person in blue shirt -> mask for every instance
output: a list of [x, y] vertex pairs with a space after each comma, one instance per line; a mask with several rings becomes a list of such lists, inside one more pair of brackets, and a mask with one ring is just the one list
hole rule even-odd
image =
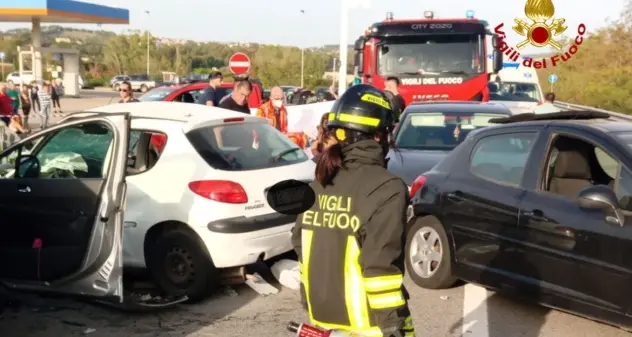
[[219, 101], [222, 97], [218, 97], [217, 90], [218, 87], [221, 86], [223, 78], [222, 73], [218, 71], [215, 71], [210, 74], [208, 79], [209, 81], [209, 85], [202, 93], [199, 97], [197, 103], [205, 105], [214, 106], [219, 106]]

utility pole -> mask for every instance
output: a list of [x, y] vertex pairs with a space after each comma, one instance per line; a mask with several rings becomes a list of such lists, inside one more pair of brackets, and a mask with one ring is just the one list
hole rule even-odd
[[[149, 25], [147, 28], [146, 38], [147, 42], [147, 49], [146, 54], [147, 52], [146, 59], [146, 70], [147, 76], [150, 76], [150, 42]], [[145, 14], [146, 12], [148, 19], [148, 23], [149, 21], [149, 17], [150, 13], [149, 11], [145, 11]]]
[[340, 6], [341, 4], [340, 13], [340, 33], [339, 49], [340, 67], [338, 83], [338, 92], [339, 98], [346, 90], [346, 77], [347, 73], [348, 51], [348, 27], [350, 0], [340, 0]]
[[[301, 85], [300, 83], [301, 88], [304, 88], [304, 56], [305, 58], [304, 50], [304, 46], [302, 46], [301, 49]], [[305, 11], [304, 10], [300, 10], [300, 13], [304, 15], [305, 13]]]

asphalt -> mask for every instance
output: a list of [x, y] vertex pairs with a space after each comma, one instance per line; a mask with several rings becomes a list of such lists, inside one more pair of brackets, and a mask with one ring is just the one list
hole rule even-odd
[[[199, 304], [181, 305], [164, 312], [132, 314], [97, 305], [71, 300], [25, 296], [13, 306], [6, 308], [0, 315], [0, 337], [48, 337], [71, 336], [114, 337], [124, 336], [147, 337], [242, 337], [246, 336], [269, 337], [292, 336], [284, 329], [288, 321], [306, 321], [306, 316], [300, 305], [298, 292], [276, 285], [281, 291], [274, 295], [263, 296], [244, 285], [221, 289], [216, 296]], [[459, 337], [621, 337], [632, 335], [620, 329], [509, 297], [492, 293], [473, 285], [460, 285], [451, 289], [433, 291], [419, 288], [407, 280], [406, 284], [411, 295], [410, 306], [418, 336]], [[63, 111], [72, 112], [108, 104], [117, 94], [104, 90], [82, 92], [83, 99], [62, 99]]]

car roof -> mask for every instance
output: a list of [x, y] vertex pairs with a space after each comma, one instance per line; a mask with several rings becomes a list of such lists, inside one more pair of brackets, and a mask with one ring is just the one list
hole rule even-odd
[[494, 113], [506, 115], [511, 115], [511, 110], [506, 106], [500, 103], [488, 102], [464, 101], [437, 101], [433, 102], [424, 102], [414, 103], [408, 106], [405, 110], [408, 113], [439, 112], [438, 111], [446, 113], [461, 113], [465, 112], [478, 113]]
[[504, 128], [537, 127], [544, 127], [548, 125], [563, 126], [579, 129], [596, 129], [602, 132], [619, 132], [632, 131], [632, 123], [620, 120], [607, 113], [591, 111], [563, 111], [545, 114], [537, 114], [529, 113], [514, 115], [510, 117], [490, 120], [491, 123], [499, 123], [485, 129], [490, 130]]
[[[185, 123], [185, 132], [198, 127], [223, 123], [226, 119], [243, 118], [248, 121], [267, 123], [265, 118], [255, 116], [216, 107], [197, 104], [176, 102], [152, 101], [150, 102], [126, 103], [117, 103], [87, 110], [84, 112], [107, 113], [116, 113], [127, 112], [131, 114], [132, 118], [145, 119], [154, 119]], [[74, 116], [81, 115], [80, 113], [74, 114]]]

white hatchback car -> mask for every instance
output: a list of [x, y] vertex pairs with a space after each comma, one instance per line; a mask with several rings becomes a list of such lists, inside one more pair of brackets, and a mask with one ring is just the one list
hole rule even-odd
[[[219, 280], [220, 273], [291, 251], [290, 230], [297, 216], [278, 214], [268, 205], [266, 191], [278, 182], [289, 179], [312, 182], [314, 174], [314, 164], [301, 149], [262, 118], [208, 106], [170, 102], [145, 102], [129, 104], [114, 104], [69, 116], [60, 123], [65, 124], [79, 118], [94, 115], [116, 116], [129, 112], [131, 119], [127, 160], [123, 252], [124, 265], [128, 267], [147, 267], [160, 287], [169, 295], [186, 295], [194, 301], [206, 297]], [[29, 138], [33, 152], [29, 154], [36, 158], [47, 176], [38, 179], [45, 181], [58, 177], [75, 177], [87, 181], [84, 185], [98, 194], [100, 183], [93, 186], [87, 182], [103, 177], [111, 160], [110, 156], [115, 143], [112, 129], [72, 124], [67, 127], [44, 132]], [[25, 232], [15, 231], [25, 242], [40, 239], [46, 247], [57, 240], [46, 235], [65, 241], [93, 238], [92, 229], [67, 214], [67, 224], [60, 215], [56, 233], [39, 233], [40, 227], [25, 226]], [[84, 257], [83, 249], [68, 249], [45, 259], [64, 259], [78, 270]], [[76, 208], [71, 204], [57, 212], [87, 212], [80, 202]], [[52, 277], [74, 271], [73, 267], [67, 266], [63, 273], [51, 271]], [[51, 161], [55, 161], [53, 177], [49, 174]], [[63, 198], [64, 192], [48, 191]], [[0, 269], [4, 266], [0, 246]], [[34, 268], [24, 267], [26, 276]], [[13, 267], [9, 260], [6, 267]]]

